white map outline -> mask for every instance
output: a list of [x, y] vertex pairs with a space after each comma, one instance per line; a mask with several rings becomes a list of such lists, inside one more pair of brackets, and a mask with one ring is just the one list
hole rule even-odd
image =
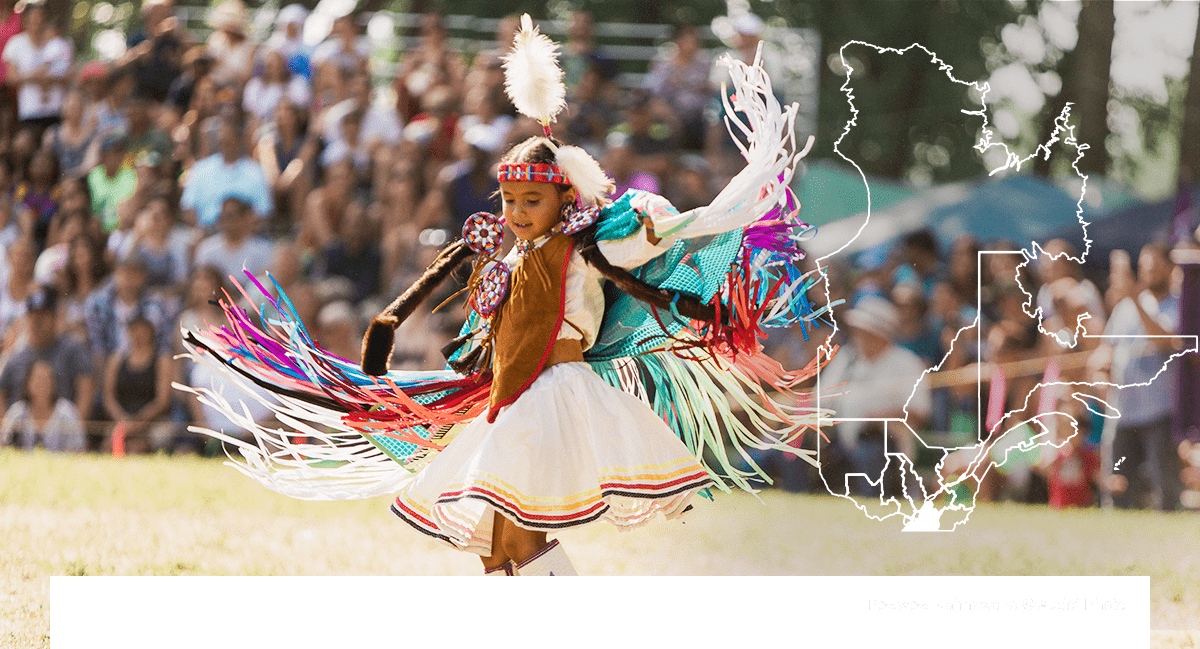
[[[953, 488], [968, 479], [982, 480], [991, 469], [1003, 465], [1012, 449], [1027, 450], [1045, 444], [1058, 448], [1079, 433], [1077, 419], [1056, 409], [1014, 424], [990, 441], [983, 441], [1023, 407], [1005, 412], [989, 432], [979, 423], [976, 445], [960, 447], [929, 446], [924, 439], [907, 425], [908, 407], [921, 381], [941, 369], [964, 330], [975, 328], [977, 345], [981, 344], [981, 273], [977, 272], [977, 318], [957, 331], [946, 354], [934, 367], [926, 369], [915, 383], [903, 410], [905, 418], [818, 418], [818, 426], [850, 421], [884, 422], [885, 467], [876, 480], [862, 473], [846, 473], [842, 494], [831, 488], [824, 474], [819, 475], [829, 494], [849, 500], [872, 520], [882, 521], [897, 515], [904, 520], [904, 531], [952, 531], [967, 521], [974, 510], [974, 495], [968, 504], [959, 504]], [[1017, 284], [1026, 298], [1022, 311], [1037, 321], [1038, 330], [1068, 348], [1076, 348], [1080, 338], [1146, 339], [1163, 338], [1189, 340], [1192, 345], [1172, 354], [1149, 381], [1127, 384], [1104, 382], [1038, 382], [1026, 395], [1024, 404], [1043, 388], [1072, 390], [1076, 387], [1105, 387], [1117, 389], [1149, 385], [1166, 371], [1168, 365], [1182, 355], [1200, 350], [1200, 341], [1196, 335], [1139, 336], [1087, 335], [1082, 322], [1091, 316], [1086, 313], [1079, 317], [1070, 340], [1064, 340], [1044, 328], [1041, 307], [1029, 308], [1037, 303], [1033, 295], [1019, 281], [1020, 270], [1043, 254], [1055, 259], [1065, 256], [1082, 265], [1093, 243], [1087, 234], [1089, 223], [1082, 217], [1088, 177], [1077, 166], [1089, 144], [1076, 142], [1074, 127], [1068, 124], [1071, 106], [1068, 102], [1056, 120], [1050, 139], [1023, 158], [1012, 152], [1004, 142], [994, 141], [984, 100], [991, 87], [985, 82], [966, 82], [955, 78], [952, 67], [918, 42], [903, 49], [882, 47], [855, 39], [844, 44], [838, 51], [847, 80], [840, 88], [846, 96], [852, 114], [832, 149], [861, 175], [867, 198], [866, 218], [854, 235], [839, 248], [815, 260], [824, 277], [826, 303], [832, 303], [827, 272], [822, 263], [844, 251], [869, 226], [871, 214], [871, 187], [862, 169], [841, 151], [840, 144], [857, 122], [859, 114], [850, 85], [853, 70], [846, 58], [846, 48], [856, 45], [903, 56], [915, 48], [924, 52], [952, 82], [972, 88], [979, 93], [980, 111], [960, 110], [963, 114], [982, 118], [982, 136], [974, 148], [981, 154], [996, 146], [1004, 148], [1005, 163], [989, 172], [989, 177], [1011, 168], [1018, 172], [1023, 164], [1039, 155], [1049, 156], [1053, 145], [1060, 142], [1077, 150], [1070, 166], [1083, 180], [1075, 214], [1083, 233], [1084, 248], [1077, 259], [1064, 252], [1051, 256], [1036, 242], [1030, 242], [1030, 250], [980, 251], [977, 255], [977, 270], [986, 254], [1020, 254], [1025, 258], [1017, 267]], [[911, 460], [901, 452], [891, 452], [890, 426], [901, 425], [923, 446], [944, 451], [934, 470], [938, 474], [952, 451], [977, 448], [977, 454], [962, 475], [930, 494]], [[901, 463], [902, 494], [906, 504], [893, 497], [879, 496], [879, 509], [896, 508], [879, 516], [852, 494], [850, 479], [863, 479], [872, 485], [879, 485], [893, 461]], [[1025, 424], [1041, 429], [1032, 439], [1003, 449], [1004, 459], [998, 463], [991, 459], [994, 448]], [[1120, 416], [1119, 411], [1103, 400], [1077, 391], [1070, 395], [1087, 409], [1109, 419]], [[1052, 433], [1043, 422], [1056, 416], [1064, 416], [1075, 431], [1060, 443], [1046, 438]], [[828, 312], [833, 329], [818, 350], [827, 360], [832, 353], [832, 339], [840, 329], [833, 309]], [[977, 363], [978, 422], [983, 422], [982, 363]], [[948, 511], [961, 512], [963, 516], [947, 529], [941, 527], [941, 516]], [[817, 412], [823, 414], [821, 376], [818, 372], [815, 394]], [[934, 500], [949, 493], [950, 505], [937, 506]], [[920, 505], [910, 492], [910, 479], [920, 494]], [[1099, 413], [1090, 402], [1094, 400], [1106, 409]], [[816, 456], [820, 461], [820, 444]]]

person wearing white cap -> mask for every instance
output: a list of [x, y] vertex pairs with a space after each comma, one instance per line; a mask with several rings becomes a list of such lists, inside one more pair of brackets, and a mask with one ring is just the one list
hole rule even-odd
[[[735, 59], [748, 64], [754, 60], [759, 43], [763, 41], [765, 23], [759, 16], [748, 12], [719, 17], [713, 23], [713, 31], [721, 36], [722, 40], [731, 48], [728, 53]], [[783, 65], [779, 53], [773, 48], [764, 43], [762, 58], [762, 65], [772, 79], [783, 79]], [[710, 74], [710, 81], [714, 87], [719, 88], [725, 79], [725, 70], [714, 66]]]
[[[896, 308], [887, 300], [877, 296], [866, 296], [838, 318], [840, 326], [849, 330], [849, 338], [819, 377], [823, 393], [842, 393], [832, 397], [823, 397], [820, 406], [835, 410], [837, 423], [832, 443], [821, 452], [822, 474], [833, 493], [844, 493], [847, 487], [842, 472], [863, 473], [872, 481], [879, 481], [886, 465], [884, 422], [863, 419], [904, 419], [915, 431], [928, 419], [931, 409], [931, 399], [927, 384], [918, 382], [926, 367], [914, 353], [894, 343], [899, 324]], [[900, 427], [887, 424], [887, 452], [903, 452], [912, 458], [911, 439], [896, 436]], [[863, 495], [879, 495], [885, 483], [869, 484], [861, 478], [850, 482]]]
[[303, 29], [310, 12], [300, 4], [291, 4], [281, 8], [276, 17], [275, 30], [263, 45], [266, 51], [278, 51], [283, 54], [291, 71], [307, 79], [311, 77], [310, 60], [312, 49], [303, 42]]
[[216, 62], [211, 74], [219, 85], [237, 84], [240, 89], [252, 76], [257, 46], [247, 37], [246, 30], [249, 20], [247, 9], [241, 0], [225, 0], [210, 10], [207, 21], [215, 30], [206, 41], [206, 49]]

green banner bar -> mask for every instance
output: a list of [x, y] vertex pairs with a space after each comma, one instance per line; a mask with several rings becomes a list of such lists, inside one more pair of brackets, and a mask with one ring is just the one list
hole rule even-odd
[[539, 579], [490, 579], [459, 577], [51, 577], [50, 582], [50, 635], [55, 649], [89, 648], [340, 647], [461, 647], [470, 643], [537, 645], [549, 643], [566, 647], [762, 647], [931, 647], [1062, 647], [1148, 647], [1150, 643], [1150, 577], [714, 577]]

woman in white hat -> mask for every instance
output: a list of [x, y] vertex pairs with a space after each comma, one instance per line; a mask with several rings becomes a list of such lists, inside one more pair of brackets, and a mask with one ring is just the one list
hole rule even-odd
[[249, 21], [248, 13], [241, 0], [225, 0], [210, 11], [208, 18], [209, 25], [215, 28], [206, 43], [207, 52], [216, 62], [211, 74], [219, 86], [236, 85], [240, 91], [252, 76], [257, 47], [246, 35], [245, 28]]

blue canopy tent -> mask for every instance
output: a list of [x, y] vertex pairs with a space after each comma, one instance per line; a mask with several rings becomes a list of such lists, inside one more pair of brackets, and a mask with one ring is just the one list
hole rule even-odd
[[[826, 160], [818, 160], [806, 167], [792, 183], [792, 189], [796, 193], [801, 205], [800, 218], [810, 224], [821, 226], [866, 211], [867, 207], [867, 191], [861, 175], [854, 168], [835, 164]], [[873, 209], [880, 209], [915, 195], [918, 191], [911, 186], [888, 179], [868, 176]]]
[[[1089, 252], [1088, 266], [1096, 273], [1106, 274], [1109, 267], [1109, 256], [1113, 250], [1126, 250], [1135, 260], [1142, 246], [1152, 242], [1170, 242], [1177, 206], [1176, 198], [1149, 204], [1135, 204], [1113, 212], [1106, 218], [1093, 224], [1089, 229], [1092, 246]], [[1193, 192], [1191, 213], [1187, 217], [1193, 229], [1198, 219], [1196, 213], [1200, 192]]]
[[1065, 238], [1082, 250], [1084, 246], [1084, 228], [1079, 225], [1080, 218], [1092, 224], [1102, 222], [1116, 210], [1135, 200], [1117, 184], [1106, 181], [1089, 182], [1087, 195], [1078, 214], [1078, 183], [1066, 183], [1067, 189], [1038, 177], [1027, 175], [1015, 175], [996, 180], [986, 179], [941, 185], [882, 209], [873, 209], [868, 222], [865, 212], [824, 226], [808, 247], [810, 254], [821, 257], [843, 248], [842, 253], [861, 254], [864, 264], [870, 266], [884, 258], [893, 243], [906, 234], [929, 227], [943, 246], [949, 247], [957, 236], [970, 234], [981, 240], [1008, 239], [1027, 249], [1030, 241], [1042, 243], [1057, 237]]

